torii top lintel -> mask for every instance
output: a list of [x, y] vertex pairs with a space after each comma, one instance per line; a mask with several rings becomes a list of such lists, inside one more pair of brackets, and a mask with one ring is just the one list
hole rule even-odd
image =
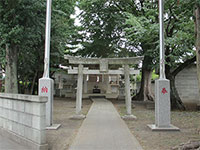
[[102, 64], [100, 63], [115, 64], [124, 65], [133, 64], [137, 64], [142, 60], [143, 60], [144, 57], [142, 56], [138, 57], [134, 57], [120, 58], [87, 58], [75, 57], [67, 55], [65, 55], [64, 58], [68, 60], [69, 60], [70, 65], [71, 64], [88, 64], [86, 65], [93, 64]]

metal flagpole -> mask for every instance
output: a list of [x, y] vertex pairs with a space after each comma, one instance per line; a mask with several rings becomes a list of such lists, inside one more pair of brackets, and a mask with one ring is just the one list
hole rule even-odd
[[166, 78], [165, 75], [165, 56], [164, 41], [164, 21], [163, 17], [164, 7], [163, 0], [159, 0], [159, 15], [160, 31], [160, 79], [164, 79]]
[[170, 81], [166, 79], [165, 74], [165, 59], [164, 40], [164, 14], [163, 16], [164, 10], [164, 0], [159, 0], [159, 14], [160, 32], [160, 77], [159, 79], [155, 81], [155, 124], [149, 125], [147, 126], [153, 131], [179, 131], [179, 128], [176, 127], [171, 124], [171, 112], [170, 93]]
[[51, 10], [52, 0], [47, 0], [47, 4], [46, 17], [46, 25], [45, 40], [45, 52], [44, 67], [44, 72], [43, 77], [45, 78], [49, 78], [49, 70], [50, 64], [49, 66], [50, 62], [50, 42], [51, 26]]
[[54, 86], [54, 82], [53, 80], [49, 78], [50, 58], [50, 45], [51, 21], [51, 12], [52, 0], [47, 0], [46, 20], [45, 38], [45, 50], [44, 67], [44, 71], [43, 78], [39, 79], [39, 92], [38, 92], [40, 96], [43, 96], [48, 97], [48, 100], [46, 104], [46, 129], [58, 129], [60, 126], [60, 124], [53, 124], [53, 100]]

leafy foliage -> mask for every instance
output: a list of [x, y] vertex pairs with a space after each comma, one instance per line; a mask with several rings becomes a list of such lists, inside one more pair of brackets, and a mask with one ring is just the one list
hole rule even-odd
[[[125, 34], [123, 28], [123, 27], [126, 17], [124, 13], [124, 9], [126, 9], [129, 1], [128, 0], [124, 1], [120, 0], [105, 0], [99, 1], [95, 0], [89, 1], [91, 0], [83, 0], [79, 1], [78, 6], [81, 10], [82, 11], [79, 17], [81, 22], [82, 26], [79, 33], [82, 36], [80, 40], [81, 40], [81, 44], [82, 46], [77, 53], [78, 55], [94, 57], [117, 57], [120, 55], [128, 55], [128, 42], [126, 41]], [[123, 52], [126, 51], [126, 53]]]
[[[194, 32], [193, 11], [193, 6], [192, 1], [179, 1], [178, 5], [174, 0], [165, 1], [165, 13], [164, 17], [165, 27], [165, 39], [166, 53], [165, 51], [167, 61], [167, 65], [171, 66], [172, 70], [177, 67], [177, 64], [181, 63], [195, 55], [194, 54]], [[158, 3], [149, 1], [145, 2], [140, 1], [142, 6], [143, 6], [140, 10], [141, 13], [136, 15], [134, 14], [127, 13], [128, 18], [125, 23], [129, 26], [126, 29], [127, 36], [130, 41], [139, 49], [137, 55], [144, 55], [150, 57], [148, 65], [150, 67], [157, 67], [159, 60], [159, 32], [158, 9]]]
[[[46, 5], [46, 1], [28, 0], [25, 1], [21, 0], [7, 0], [3, 1], [0, 1], [0, 53], [1, 67], [5, 69], [5, 45], [14, 45], [18, 47], [18, 77], [19, 81], [22, 81], [22, 88], [26, 88], [30, 87], [36, 75], [37, 79], [42, 76], [43, 69], [43, 65], [44, 49], [45, 37]], [[66, 44], [71, 41], [71, 37], [73, 30], [73, 19], [69, 18], [72, 13], [73, 15], [75, 0], [64, 1], [66, 0], [54, 0], [52, 6], [52, 28], [51, 51], [51, 67], [57, 66], [63, 58], [64, 52], [66, 49]], [[29, 87], [24, 87], [24, 85], [28, 86]]]

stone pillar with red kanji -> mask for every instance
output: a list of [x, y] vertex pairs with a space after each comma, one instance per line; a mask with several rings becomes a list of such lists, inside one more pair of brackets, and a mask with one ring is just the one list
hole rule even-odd
[[157, 127], [169, 127], [170, 125], [170, 107], [170, 85], [169, 80], [165, 79], [158, 79], [160, 80], [156, 80], [155, 86], [156, 86], [155, 103], [155, 123]]
[[171, 130], [177, 131], [180, 129], [171, 124], [171, 118], [170, 114], [171, 112], [170, 95], [170, 81], [166, 79], [159, 79], [155, 81], [155, 124], [149, 125], [147, 126], [149, 127], [153, 130], [151, 131], [173, 131]]
[[54, 82], [53, 80], [49, 78], [44, 78], [44, 77], [40, 79], [39, 80], [39, 94], [40, 96], [44, 96], [48, 97], [48, 100], [46, 104], [46, 126], [48, 127], [52, 126], [53, 122], [53, 86]]

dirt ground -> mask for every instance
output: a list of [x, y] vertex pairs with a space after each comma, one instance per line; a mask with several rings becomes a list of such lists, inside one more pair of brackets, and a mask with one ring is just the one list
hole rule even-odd
[[[134, 121], [125, 121], [133, 134], [138, 140], [144, 149], [145, 150], [167, 150], [175, 146], [188, 141], [192, 139], [200, 139], [200, 111], [186, 111], [182, 112], [178, 111], [172, 111], [171, 116], [172, 124], [180, 128], [182, 130], [179, 132], [152, 132], [147, 126], [147, 124], [154, 124], [154, 109], [147, 109], [145, 105], [140, 103], [134, 104], [134, 107], [132, 111], [133, 113], [138, 119]], [[56, 98], [54, 102], [54, 123], [60, 123], [61, 127], [57, 130], [47, 130], [47, 143], [49, 144], [50, 150], [67, 150], [72, 142], [77, 133], [78, 130], [82, 124], [83, 120], [71, 120], [70, 118], [75, 112], [75, 100], [67, 99], [66, 98], [58, 99]], [[112, 101], [117, 109], [121, 115], [125, 114], [125, 110], [126, 112], [124, 101], [113, 100], [115, 101]], [[87, 100], [83, 100], [83, 114], [87, 114], [88, 111], [93, 101]]]
[[[138, 140], [144, 149], [145, 150], [168, 150], [175, 146], [176, 146], [182, 143], [188, 142], [189, 140], [198, 139], [200, 140], [200, 111], [183, 111], [185, 112], [177, 111], [172, 111], [171, 114], [171, 120], [172, 124], [180, 128], [180, 132], [152, 132], [147, 126], [147, 124], [154, 124], [154, 109], [147, 109], [145, 104], [140, 103], [134, 103], [134, 107], [132, 111], [132, 112], [136, 117], [137, 115], [137, 120], [135, 121], [126, 121], [126, 123], [133, 134]], [[125, 114], [125, 106], [123, 101], [113, 101], [113, 102], [120, 114], [121, 115]]]
[[[68, 99], [64, 98], [55, 98], [54, 103], [53, 122], [56, 124], [61, 124], [61, 127], [57, 130], [47, 130], [47, 142], [49, 146], [49, 150], [67, 150], [73, 139], [76, 135], [78, 130], [80, 127], [83, 121], [84, 120], [73, 120], [69, 118], [75, 114], [75, 100]], [[82, 110], [83, 114], [87, 114], [88, 111], [92, 103], [90, 100], [83, 100], [83, 108]]]

